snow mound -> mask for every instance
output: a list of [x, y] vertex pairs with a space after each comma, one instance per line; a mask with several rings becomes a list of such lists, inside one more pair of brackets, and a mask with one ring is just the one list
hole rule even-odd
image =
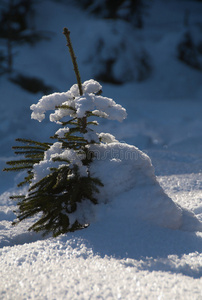
[[202, 224], [193, 213], [181, 207], [170, 198], [164, 191], [157, 180], [155, 175], [153, 166], [149, 157], [144, 153], [134, 146], [129, 145], [125, 143], [113, 142], [108, 144], [92, 145], [91, 147], [97, 158], [92, 162], [91, 171], [92, 176], [100, 178], [104, 186], [98, 195], [99, 203], [108, 203], [109, 207], [102, 216], [105, 223], [107, 218], [114, 218], [116, 214], [119, 219], [123, 221], [129, 219], [135, 222], [139, 219], [164, 227], [172, 229], [180, 229], [188, 231], [202, 231]]

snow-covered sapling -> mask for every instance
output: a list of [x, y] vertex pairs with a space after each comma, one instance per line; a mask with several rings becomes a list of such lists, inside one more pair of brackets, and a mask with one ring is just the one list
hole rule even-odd
[[18, 211], [17, 220], [12, 223], [16, 224], [25, 219], [35, 216], [37, 219], [29, 229], [37, 232], [41, 231], [45, 234], [51, 233], [55, 236], [64, 233], [84, 228], [89, 225], [88, 213], [85, 212], [90, 210], [91, 205], [98, 203], [96, 196], [100, 189], [103, 185], [99, 178], [92, 177], [90, 171], [90, 165], [96, 157], [97, 153], [93, 149], [92, 145], [97, 144], [106, 143], [112, 136], [106, 133], [98, 134], [94, 129], [99, 123], [94, 119], [98, 117], [121, 121], [126, 117], [126, 110], [120, 105], [115, 103], [112, 99], [101, 96], [102, 86], [93, 79], [86, 81], [82, 84], [68, 29], [64, 28], [64, 33], [73, 63], [77, 81], [67, 92], [55, 93], [42, 97], [37, 103], [31, 106], [32, 113], [31, 118], [41, 122], [45, 117], [45, 113], [50, 110], [54, 111], [49, 116], [50, 121], [59, 124], [60, 127], [51, 138], [55, 140], [54, 142], [43, 143], [25, 139], [16, 139], [23, 145], [13, 147], [16, 154], [23, 155], [23, 159], [6, 162], [11, 166], [3, 170], [8, 171], [18, 171], [27, 170], [26, 175], [23, 181], [19, 185], [29, 184], [26, 195], [11, 196], [18, 201]]

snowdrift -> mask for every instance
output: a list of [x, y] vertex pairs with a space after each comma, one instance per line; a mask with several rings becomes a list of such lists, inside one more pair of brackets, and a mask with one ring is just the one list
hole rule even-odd
[[[92, 175], [101, 179], [105, 186], [100, 191], [99, 202], [109, 202], [111, 207], [111, 212], [114, 216], [113, 210], [116, 211], [118, 217], [123, 220], [131, 219], [136, 223], [137, 218], [164, 227], [172, 229], [178, 229], [190, 231], [202, 231], [202, 224], [193, 213], [181, 207], [172, 200], [164, 191], [157, 180], [155, 175], [153, 166], [149, 157], [144, 153], [134, 146], [123, 143], [116, 142], [112, 143], [92, 146], [94, 152], [97, 153], [97, 158], [93, 163], [91, 169]], [[104, 218], [103, 222], [106, 222], [106, 214], [102, 217]], [[110, 218], [110, 213], [108, 213], [108, 218]]]

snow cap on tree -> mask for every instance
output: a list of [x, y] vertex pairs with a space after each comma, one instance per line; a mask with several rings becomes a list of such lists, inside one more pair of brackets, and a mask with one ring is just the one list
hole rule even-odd
[[[127, 114], [125, 109], [120, 105], [110, 98], [97, 95], [102, 89], [102, 87], [96, 80], [90, 79], [92, 80], [85, 81], [82, 85], [83, 94], [79, 95], [78, 85], [73, 85], [70, 90], [65, 93], [54, 93], [50, 95], [42, 97], [37, 104], [33, 104], [31, 107], [32, 113], [31, 117], [41, 122], [45, 117], [45, 113], [49, 110], [55, 110], [55, 112], [50, 115], [50, 121], [53, 122], [60, 123], [60, 120], [67, 116], [73, 117], [82, 118], [86, 116], [89, 111], [96, 116], [102, 117], [106, 118], [110, 120], [116, 120], [121, 121], [126, 118]], [[61, 108], [54, 108], [61, 105]], [[63, 109], [64, 106], [67, 109]]]

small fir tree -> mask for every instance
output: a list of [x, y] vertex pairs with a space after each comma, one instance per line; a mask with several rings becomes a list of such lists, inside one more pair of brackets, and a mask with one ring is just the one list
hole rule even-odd
[[32, 118], [41, 122], [45, 117], [46, 110], [55, 110], [50, 116], [50, 121], [60, 124], [61, 128], [51, 137], [55, 142], [42, 143], [26, 139], [17, 139], [22, 145], [13, 147], [16, 154], [23, 156], [23, 159], [6, 162], [10, 167], [3, 169], [6, 171], [27, 171], [23, 181], [19, 183], [19, 187], [28, 184], [28, 189], [25, 195], [12, 196], [12, 198], [18, 200], [18, 210], [17, 221], [12, 222], [14, 225], [30, 217], [37, 216], [37, 220], [29, 229], [37, 232], [42, 231], [44, 235], [51, 232], [54, 236], [84, 228], [89, 225], [89, 220], [86, 215], [85, 211], [89, 209], [91, 205], [98, 203], [96, 195], [99, 193], [99, 187], [103, 186], [102, 182], [97, 178], [92, 177], [90, 173], [90, 165], [97, 155], [93, 151], [91, 145], [98, 144], [108, 141], [114, 137], [109, 134], [97, 134], [93, 128], [99, 123], [91, 118], [100, 117], [122, 121], [126, 116], [126, 111], [122, 106], [115, 103], [112, 99], [101, 96], [102, 88], [100, 84], [92, 79], [87, 81], [82, 84], [75, 56], [70, 39], [70, 33], [67, 28], [64, 28], [64, 34], [67, 40], [67, 45], [69, 49], [77, 79], [77, 84], [73, 85], [68, 92], [60, 93], [55, 93], [41, 98], [38, 103], [31, 106], [32, 114]]

